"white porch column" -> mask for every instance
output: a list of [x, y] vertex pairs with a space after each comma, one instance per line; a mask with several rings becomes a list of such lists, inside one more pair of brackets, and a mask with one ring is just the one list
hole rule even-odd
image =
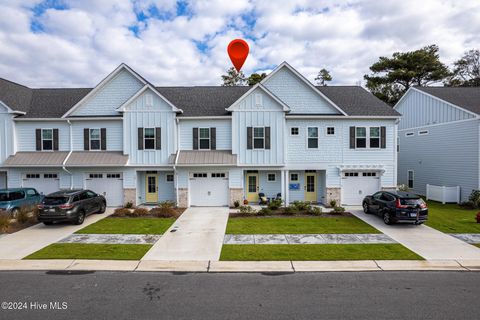
[[281, 170], [281, 193], [283, 199], [285, 196], [285, 171], [283, 170]]
[[285, 205], [286, 206], [290, 205], [289, 204], [289, 190], [288, 186], [289, 182], [289, 170], [285, 170], [285, 192], [283, 196], [284, 197]]

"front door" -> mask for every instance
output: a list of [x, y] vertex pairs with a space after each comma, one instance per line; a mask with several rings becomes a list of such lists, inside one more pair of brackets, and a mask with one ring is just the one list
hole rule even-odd
[[258, 174], [256, 173], [248, 173], [246, 176], [246, 183], [247, 191], [246, 196], [248, 201], [253, 203], [258, 202], [259, 199], [258, 194], [259, 187], [258, 183]]
[[317, 202], [316, 178], [316, 173], [306, 173], [305, 176], [305, 201], [313, 202]]
[[146, 175], [146, 202], [149, 203], [154, 203], [158, 202], [158, 176], [155, 174], [148, 174], [150, 175]]

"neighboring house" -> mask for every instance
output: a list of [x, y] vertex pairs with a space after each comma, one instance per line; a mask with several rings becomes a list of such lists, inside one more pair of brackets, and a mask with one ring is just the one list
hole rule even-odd
[[394, 108], [403, 115], [399, 127], [398, 183], [405, 184], [415, 192], [425, 196], [427, 184], [447, 187], [460, 186], [460, 196], [463, 201], [467, 200], [469, 195], [473, 189], [479, 189], [480, 151], [480, 88], [448, 87], [415, 87], [409, 89]]
[[287, 203], [298, 199], [327, 204], [332, 198], [343, 204], [358, 205], [364, 196], [380, 189], [396, 188], [396, 150], [398, 113], [362, 88], [354, 86], [315, 87], [294, 69], [284, 62], [259, 84], [249, 87], [155, 87], [123, 63], [93, 89], [33, 89], [0, 79], [1, 122], [5, 125], [0, 134], [0, 170], [9, 187], [34, 187], [45, 194], [58, 189], [88, 188], [105, 195], [109, 205], [120, 205], [128, 201], [138, 204], [172, 200], [180, 206], [220, 206], [232, 204], [236, 200], [257, 203], [259, 192], [271, 198], [280, 193]]

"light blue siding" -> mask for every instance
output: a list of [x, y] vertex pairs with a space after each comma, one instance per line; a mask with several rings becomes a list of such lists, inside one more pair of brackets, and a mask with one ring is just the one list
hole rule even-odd
[[193, 150], [193, 128], [205, 127], [209, 128], [216, 127], [216, 150], [232, 150], [232, 136], [231, 119], [226, 119], [218, 120], [214, 119], [208, 120], [202, 120], [198, 119], [194, 120], [187, 120], [181, 119], [179, 124], [180, 138], [180, 150]]
[[[299, 190], [289, 190], [289, 199], [290, 203], [294, 201], [305, 201], [305, 171], [297, 170], [293, 170], [288, 172], [288, 179], [289, 183], [298, 183], [300, 186]], [[316, 173], [317, 195], [317, 202], [324, 203], [325, 198], [325, 194], [326, 172], [323, 170], [318, 170]], [[298, 181], [290, 181], [291, 173], [298, 174]]]
[[[259, 192], [263, 192], [266, 196], [267, 197], [271, 198], [275, 198], [277, 194], [277, 193], [281, 193], [281, 171], [259, 171]], [[276, 180], [273, 182], [268, 181], [267, 176], [270, 172], [276, 174]]]
[[94, 95], [90, 97], [72, 113], [72, 115], [79, 116], [119, 115], [115, 108], [119, 107], [143, 87], [143, 83], [128, 71], [124, 69], [117, 74], [113, 79], [98, 90]]
[[12, 133], [15, 129], [15, 125], [12, 119], [12, 115], [7, 113], [7, 109], [0, 103], [0, 166], [4, 162], [6, 158], [14, 153], [14, 140], [12, 137]]
[[240, 168], [230, 168], [229, 171], [229, 188], [243, 188], [243, 170]]
[[320, 114], [339, 114], [341, 113], [325, 99], [321, 95], [291, 72], [287, 67], [284, 67], [275, 74], [264, 83], [265, 86], [290, 107], [292, 114], [298, 113], [301, 114], [311, 113]]
[[[157, 175], [158, 177], [158, 202], [167, 201], [176, 201], [175, 190], [175, 182], [167, 182], [166, 179], [167, 174], [174, 174], [173, 171], [169, 172], [159, 171]], [[145, 203], [146, 187], [146, 172], [142, 172], [140, 171], [137, 178], [138, 180], [137, 195], [139, 203]]]
[[103, 120], [101, 121], [72, 121], [72, 131], [73, 151], [80, 151], [84, 150], [84, 128], [88, 128], [92, 129], [99, 128], [106, 128], [107, 140], [107, 151], [123, 151], [123, 132], [122, 121], [116, 120]]
[[23, 122], [17, 121], [16, 124], [17, 148], [18, 151], [36, 151], [36, 129], [59, 129], [59, 151], [70, 151], [69, 125], [64, 121], [52, 121], [47, 122], [43, 121], [39, 122]]
[[406, 95], [395, 107], [398, 112], [403, 115], [399, 124], [399, 130], [410, 128], [415, 128], [423, 126], [461, 120], [473, 118], [476, 117], [470, 113], [466, 112], [427, 94], [411, 88]]
[[422, 194], [426, 194], [426, 184], [445, 186], [461, 186], [461, 199], [466, 201], [472, 189], [479, 189], [479, 120], [473, 120], [457, 123], [452, 123], [426, 127], [429, 133], [425, 135], [416, 135], [409, 137], [405, 137], [405, 131], [399, 131], [400, 149], [398, 161], [398, 183], [407, 184], [407, 170], [414, 170], [414, 186], [413, 191]]

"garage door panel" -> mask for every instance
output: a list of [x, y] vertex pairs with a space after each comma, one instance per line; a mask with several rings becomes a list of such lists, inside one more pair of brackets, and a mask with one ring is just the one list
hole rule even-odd
[[23, 175], [23, 187], [31, 188], [35, 188], [40, 194], [46, 195], [60, 190], [60, 182], [58, 173], [28, 173]]
[[363, 176], [363, 174], [358, 174], [360, 175], [354, 176], [342, 177], [342, 204], [347, 205], [361, 205], [363, 200], [365, 196], [370, 195], [378, 191], [380, 187], [380, 181], [379, 177], [373, 176]]
[[229, 202], [228, 190], [228, 179], [225, 173], [213, 173], [209, 174], [195, 174], [190, 180], [190, 206], [228, 206]]
[[123, 205], [123, 181], [121, 173], [91, 173], [87, 175], [86, 184], [86, 188], [104, 196], [105, 196], [107, 202], [107, 206], [119, 206]]

